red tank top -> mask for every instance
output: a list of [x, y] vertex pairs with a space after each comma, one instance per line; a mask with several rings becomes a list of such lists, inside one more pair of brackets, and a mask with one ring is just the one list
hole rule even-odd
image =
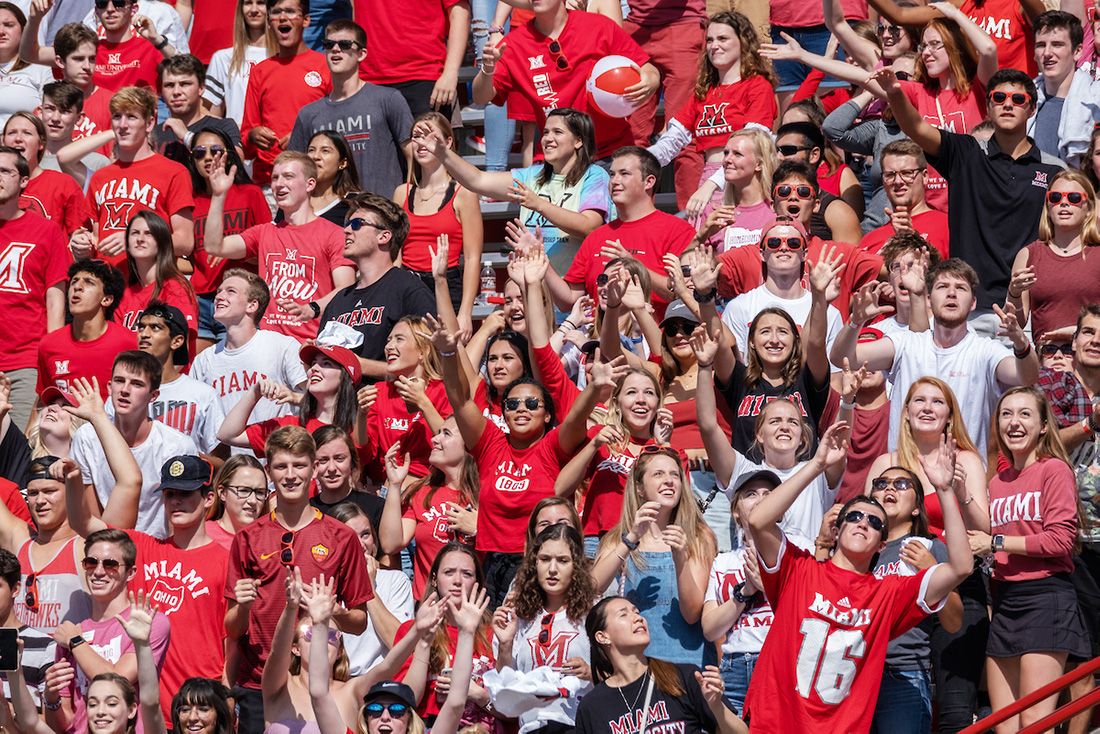
[[818, 184], [821, 191], [827, 192], [837, 197], [841, 196], [840, 186], [843, 173], [848, 167], [841, 163], [832, 174], [828, 174], [828, 166], [826, 162], [822, 161], [817, 170], [817, 174]]
[[20, 593], [14, 601], [16, 615], [20, 622], [44, 632], [53, 632], [63, 619], [79, 621], [88, 617], [91, 611], [90, 598], [85, 590], [83, 570], [80, 568], [77, 553], [83, 554], [83, 538], [75, 537], [62, 545], [55, 555], [39, 569], [32, 565], [30, 550], [33, 540], [28, 540], [20, 546], [17, 553], [22, 575], [22, 589], [29, 592], [28, 575], [35, 574], [34, 584], [37, 588], [37, 610], [26, 607], [26, 593]]
[[[682, 451], [703, 449], [704, 447], [698, 424], [695, 399], [681, 401], [667, 402], [663, 405], [673, 413], [673, 431], [670, 443], [673, 449]], [[728, 437], [732, 434], [724, 400], [717, 398], [719, 408], [716, 417], [719, 426]]]
[[1100, 247], [1087, 247], [1077, 254], [1067, 257], [1057, 256], [1046, 244], [1037, 241], [1027, 246], [1028, 256], [1028, 265], [1035, 269], [1036, 283], [1029, 292], [1031, 305], [1032, 333], [1037, 335], [1056, 329], [1076, 324], [1082, 304], [1097, 302], [1100, 298]]
[[443, 205], [435, 214], [423, 215], [415, 214], [412, 210], [412, 202], [416, 189], [410, 184], [406, 184], [406, 197], [403, 207], [409, 219], [410, 225], [409, 233], [402, 248], [402, 265], [411, 270], [422, 272], [431, 272], [431, 258], [429, 252], [429, 247], [434, 250], [437, 246], [438, 235], [445, 234], [449, 235], [449, 245], [448, 268], [458, 267], [462, 254], [463, 231], [453, 204], [461, 187], [452, 182]]

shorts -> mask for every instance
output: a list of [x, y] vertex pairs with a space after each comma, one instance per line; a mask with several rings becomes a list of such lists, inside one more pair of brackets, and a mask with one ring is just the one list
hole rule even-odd
[[[806, 51], [820, 56], [824, 56], [831, 34], [823, 23], [822, 25], [795, 28], [775, 26], [770, 27], [772, 43], [781, 44], [787, 43], [779, 33], [783, 32], [794, 38]], [[772, 63], [778, 79], [777, 92], [796, 91], [812, 70], [809, 66], [794, 61], [780, 60]], [[818, 88], [828, 88], [848, 85], [832, 77], [827, 76]]]
[[1063, 573], [1046, 578], [1012, 582], [994, 580], [991, 585], [992, 597], [992, 614], [986, 652], [989, 657], [1002, 658], [1015, 657], [1034, 652], [1066, 652], [1070, 657], [1084, 660], [1090, 657], [1091, 645], [1078, 606], [1077, 596], [1069, 574]]
[[[431, 95], [436, 83], [434, 80], [425, 80], [421, 81], [412, 81], [389, 83], [381, 85], [395, 89], [400, 92], [406, 101], [414, 118], [426, 112], [433, 111], [430, 102]], [[446, 119], [451, 120], [454, 113], [454, 107], [449, 105], [438, 110]]]
[[214, 293], [197, 295], [198, 309], [198, 323], [197, 334], [198, 338], [215, 342], [223, 341], [226, 333], [226, 328], [214, 319]]
[[[453, 308], [457, 313], [460, 308], [463, 294], [463, 268], [458, 266], [447, 269], [446, 274], [448, 289]], [[424, 283], [433, 294], [435, 293], [434, 275], [429, 271], [420, 271], [404, 268], [409, 272], [416, 276]]]

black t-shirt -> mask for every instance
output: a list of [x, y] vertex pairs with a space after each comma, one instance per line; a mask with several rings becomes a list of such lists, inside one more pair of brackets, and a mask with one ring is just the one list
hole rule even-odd
[[333, 516], [333, 509], [341, 503], [350, 502], [358, 506], [369, 518], [372, 524], [374, 533], [377, 535], [381, 520], [385, 503], [384, 499], [368, 492], [358, 491], [352, 491], [347, 497], [335, 503], [327, 503], [322, 501], [316, 496], [310, 498], [310, 504], [326, 515]]
[[[318, 217], [329, 221], [342, 228], [346, 225], [346, 221], [350, 208], [346, 200], [340, 199], [335, 202], [321, 212], [316, 212]], [[285, 215], [281, 209], [277, 209], [273, 221], [277, 224], [285, 221]]]
[[364, 336], [363, 344], [355, 351], [362, 357], [371, 360], [382, 360], [385, 343], [394, 325], [404, 316], [422, 316], [428, 313], [435, 314], [435, 300], [433, 294], [418, 277], [401, 268], [393, 267], [374, 283], [364, 288], [358, 288], [354, 284], [343, 289], [334, 295], [321, 316], [320, 324], [322, 329], [327, 322], [335, 320], [353, 327]]
[[25, 436], [12, 424], [0, 439], [0, 476], [14, 483], [21, 489], [25, 489], [29, 481], [31, 458], [31, 451]]
[[762, 452], [758, 449], [750, 450], [755, 439], [755, 426], [757, 417], [767, 403], [775, 399], [786, 398], [795, 402], [801, 409], [803, 416], [807, 418], [813, 429], [810, 451], [815, 451], [819, 423], [828, 403], [830, 385], [828, 376], [821, 385], [816, 385], [808, 367], [804, 365], [793, 385], [786, 387], [776, 387], [762, 379], [751, 385], [746, 383], [747, 367], [738, 361], [727, 385], [719, 385], [720, 392], [726, 400], [733, 417], [731, 422], [732, 436], [732, 446], [752, 461], [759, 463], [763, 461]]
[[[579, 734], [605, 734], [609, 731], [638, 734], [650, 676], [642, 675], [639, 679], [621, 688], [612, 688], [602, 681], [580, 700], [577, 711], [575, 731]], [[697, 668], [684, 664], [674, 664], [679, 674], [685, 694], [679, 697], [667, 696], [655, 683], [649, 705], [649, 715], [646, 721], [646, 734], [681, 734], [712, 733], [717, 731], [717, 723], [703, 696], [694, 674]]]

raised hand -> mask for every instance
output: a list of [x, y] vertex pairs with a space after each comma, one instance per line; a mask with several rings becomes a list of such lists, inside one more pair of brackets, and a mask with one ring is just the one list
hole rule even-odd
[[507, 244], [517, 251], [525, 253], [536, 249], [545, 250], [540, 229], [533, 232], [527, 229], [518, 218], [505, 223], [505, 240]]
[[408, 376], [400, 375], [394, 382], [394, 388], [403, 401], [410, 406], [421, 406], [426, 399], [426, 383], [424, 379], [416, 376]]
[[1022, 268], [1013, 270], [1008, 288], [1009, 297], [1018, 298], [1025, 292], [1031, 289], [1036, 284], [1036, 274], [1033, 266], [1029, 265]]
[[1016, 351], [1021, 351], [1028, 345], [1027, 338], [1017, 316], [1017, 308], [1011, 303], [1006, 303], [1003, 309], [995, 303], [992, 308], [1000, 320], [1000, 326], [997, 332], [998, 336], [1004, 336], [1010, 341]]
[[688, 253], [688, 264], [690, 268], [690, 278], [696, 293], [708, 293], [716, 288], [721, 270], [721, 266], [717, 261], [713, 248], [708, 245], [704, 245]]
[[365, 413], [369, 411], [377, 399], [378, 393], [378, 389], [376, 385], [370, 385], [359, 389], [356, 395], [356, 398], [359, 410]]
[[784, 32], [780, 32], [780, 36], [784, 39], [785, 43], [781, 44], [769, 43], [761, 44], [759, 52], [761, 56], [773, 60], [784, 60], [801, 61], [805, 52], [799, 43], [791, 36]]
[[746, 586], [750, 586], [753, 592], [762, 590], [763, 588], [757, 553], [750, 542], [747, 551], [744, 555], [744, 570], [746, 579]]
[[105, 413], [104, 403], [99, 390], [98, 379], [93, 376], [90, 383], [87, 378], [79, 377], [73, 380], [70, 386], [70, 393], [77, 402], [77, 406], [62, 405], [62, 409], [71, 415], [89, 421], [93, 420], [97, 416]]
[[868, 367], [868, 363], [864, 362], [858, 370], [852, 371], [849, 359], [845, 356], [843, 363], [841, 395], [845, 402], [853, 402], [856, 395], [869, 374]]
[[689, 285], [684, 276], [680, 260], [676, 255], [670, 254], [666, 254], [662, 259], [665, 273], [669, 283], [669, 289], [678, 297], [682, 299], [685, 295], [689, 293]]
[[[391, 445], [384, 455], [385, 470], [387, 478], [387, 486], [390, 491], [400, 492], [409, 472], [411, 458], [408, 453], [403, 453], [399, 441]], [[403, 462], [398, 462], [398, 457], [404, 455]]]
[[427, 121], [420, 121], [414, 125], [411, 137], [415, 144], [423, 147], [434, 156], [441, 158], [447, 149], [447, 143], [440, 131], [431, 123]]
[[115, 615], [115, 618], [123, 628], [135, 645], [148, 644], [155, 615], [158, 609], [156, 605], [151, 605], [151, 597], [147, 597], [143, 592], [136, 594], [131, 591], [128, 595], [130, 607], [130, 613], [128, 618], [121, 614]]
[[956, 461], [958, 452], [954, 437], [950, 435], [942, 435], [940, 441], [939, 446], [935, 453], [928, 456], [920, 455], [919, 459], [925, 474], [936, 490], [941, 491], [950, 491], [954, 483]]
[[841, 421], [830, 425], [820, 438], [819, 443], [814, 459], [821, 468], [832, 466], [846, 458], [850, 433], [850, 427], [848, 423]]
[[232, 186], [237, 173], [237, 168], [234, 164], [227, 171], [225, 166], [227, 155], [224, 151], [221, 153], [215, 154], [212, 169], [208, 180], [212, 196], [225, 196]]
[[827, 250], [823, 251], [818, 261], [811, 267], [809, 275], [811, 290], [816, 295], [824, 297], [827, 302], [834, 300], [840, 293], [839, 282], [840, 276], [846, 265], [842, 260], [842, 255], [835, 246], [830, 246]]
[[719, 341], [711, 338], [705, 326], [700, 324], [693, 331], [689, 339], [689, 343], [692, 348], [697, 360], [697, 364], [701, 367], [712, 367], [717, 354], [719, 346]]
[[703, 225], [699, 230], [699, 238], [705, 241], [714, 237], [717, 233], [729, 226], [734, 225], [737, 219], [736, 208], [734, 205], [721, 205], [712, 210], [708, 215]]
[[618, 446], [623, 444], [625, 440], [625, 435], [622, 430], [612, 425], [604, 425], [592, 440], [593, 445], [598, 448], [609, 445]]
[[900, 559], [919, 571], [929, 568], [938, 563], [926, 545], [915, 539], [904, 544], [899, 552]]
[[457, 602], [449, 598], [448, 603], [455, 623], [460, 631], [475, 634], [480, 626], [489, 601], [486, 589], [474, 584]]
[[890, 67], [884, 67], [871, 73], [864, 84], [864, 87], [877, 83], [882, 90], [889, 96], [903, 93], [902, 92], [901, 84], [894, 72]]
[[303, 595], [303, 583], [300, 570], [297, 566], [292, 568], [288, 568], [284, 582], [286, 602], [287, 607], [297, 608], [301, 606]]
[[250, 605], [258, 599], [258, 592], [260, 581], [254, 578], [239, 578], [234, 585], [234, 596], [235, 600], [238, 604], [246, 607]]
[[637, 539], [641, 539], [646, 533], [649, 527], [654, 526], [657, 521], [660, 509], [659, 503], [653, 501], [649, 501], [640, 506], [635, 515], [632, 527], [632, 531], [635, 535]]
[[621, 306], [631, 311], [638, 311], [646, 308], [649, 303], [642, 288], [639, 277], [624, 267], [619, 270], [620, 280], [624, 288], [621, 299]]
[[688, 549], [686, 534], [681, 526], [675, 525], [667, 525], [661, 532], [661, 536], [663, 541], [670, 546], [675, 560], [683, 559]]
[[893, 208], [885, 207], [885, 212], [889, 217], [892, 225], [896, 232], [901, 232], [908, 231], [913, 229], [911, 216], [907, 205], [900, 204]]
[[613, 389], [618, 381], [629, 370], [624, 356], [620, 355], [610, 362], [600, 362], [600, 351], [597, 347], [593, 359], [589, 364], [589, 373], [588, 378], [591, 385], [596, 389]]
[[335, 578], [326, 579], [323, 573], [319, 577], [310, 582], [307, 595], [308, 600], [307, 607], [311, 620], [316, 624], [329, 624], [336, 604], [335, 585]]
[[929, 265], [929, 255], [926, 249], [921, 252], [920, 257], [910, 264], [904, 263], [899, 263], [900, 276], [899, 283], [912, 295], [922, 295], [926, 289], [926, 275]]
[[256, 384], [255, 388], [259, 397], [266, 398], [280, 405], [290, 402], [293, 398], [292, 391], [287, 387], [273, 380], [266, 378], [262, 378]]
[[73, 665], [67, 659], [63, 658], [50, 665], [46, 670], [44, 683], [46, 692], [60, 695], [67, 692], [76, 677], [76, 671]]
[[852, 325], [862, 326], [870, 322], [879, 316], [888, 314], [893, 312], [893, 307], [886, 305], [880, 305], [880, 299], [884, 290], [883, 286], [890, 287], [887, 283], [880, 282], [866, 284], [860, 288], [853, 294], [850, 311], [849, 320]]
[[442, 234], [437, 237], [437, 246], [434, 252], [429, 245], [429, 253], [431, 260], [431, 270], [433, 278], [446, 280], [448, 265], [449, 257], [449, 235]]
[[424, 318], [427, 326], [431, 330], [431, 340], [441, 357], [452, 357], [456, 354], [458, 346], [458, 341], [457, 334], [447, 329], [443, 323], [430, 314], [426, 314]]
[[653, 439], [658, 445], [665, 446], [669, 446], [674, 427], [674, 421], [672, 411], [668, 408], [662, 407], [658, 409], [656, 418], [653, 429]]
[[433, 591], [422, 601], [416, 612], [415, 619], [415, 625], [418, 636], [422, 639], [426, 640], [431, 638], [442, 621], [446, 610], [446, 602], [438, 597], [437, 593]]
[[600, 250], [600, 256], [610, 260], [618, 259], [623, 260], [633, 259], [633, 255], [622, 245], [621, 240], [617, 239], [615, 240], [605, 240]]
[[528, 286], [538, 286], [544, 281], [549, 265], [549, 259], [542, 247], [536, 247], [529, 250], [523, 261], [523, 266], [524, 280]]
[[685, 212], [689, 219], [693, 220], [698, 218], [709, 203], [714, 193], [717, 189], [716, 185], [712, 182], [708, 180], [701, 183], [699, 187], [690, 197], [685, 207]]
[[498, 643], [502, 646], [511, 644], [518, 630], [518, 619], [511, 603], [506, 602], [497, 608], [493, 615], [492, 622], [493, 631]]
[[94, 237], [91, 232], [83, 227], [80, 227], [73, 232], [70, 238], [69, 244], [69, 248], [75, 260], [82, 260], [91, 258], [96, 248], [96, 242]]
[[484, 47], [480, 60], [480, 68], [482, 73], [490, 76], [494, 74], [496, 65], [501, 57], [502, 52], [506, 44], [503, 38], [496, 44], [486, 43]]

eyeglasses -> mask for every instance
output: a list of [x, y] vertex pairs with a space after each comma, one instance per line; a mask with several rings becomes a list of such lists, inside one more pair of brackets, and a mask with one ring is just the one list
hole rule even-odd
[[911, 479], [902, 477], [896, 478], [886, 478], [880, 477], [872, 480], [871, 485], [872, 492], [881, 492], [891, 488], [897, 491], [909, 491], [915, 489], [915, 483]]
[[110, 558], [100, 559], [88, 556], [82, 560], [82, 565], [84, 570], [89, 573], [93, 572], [101, 565], [106, 572], [111, 573], [117, 572], [123, 564], [120, 560]]
[[596, 283], [598, 287], [603, 287], [607, 285], [610, 279], [609, 275], [606, 273], [600, 273], [596, 278]]
[[813, 147], [792, 145], [781, 145], [776, 147], [780, 155], [787, 157], [797, 155], [799, 152], [808, 151]]
[[1013, 105], [1022, 106], [1030, 103], [1031, 99], [1030, 95], [1021, 92], [1009, 93], [1001, 91], [991, 92], [989, 98], [995, 104], [1000, 105], [1004, 104], [1007, 99], [1011, 99]]
[[541, 621], [541, 629], [537, 639], [539, 644], [544, 646], [548, 644], [550, 640], [553, 620], [555, 615], [551, 613], [544, 616]]
[[548, 48], [552, 58], [554, 59], [557, 67], [560, 71], [568, 71], [571, 67], [567, 59], [562, 53], [561, 45], [557, 39], [554, 39], [549, 42]]
[[901, 26], [886, 24], [880, 24], [878, 27], [878, 33], [883, 36], [894, 38], [899, 38], [903, 30]]
[[347, 52], [359, 47], [359, 42], [349, 39], [332, 39], [326, 38], [321, 41], [322, 47], [326, 52], [338, 48], [342, 51]]
[[1087, 195], [1080, 192], [1071, 192], [1049, 191], [1046, 196], [1048, 204], [1056, 205], [1060, 203], [1064, 200], [1071, 205], [1076, 206], [1082, 206], [1087, 200]]
[[908, 72], [899, 70], [894, 72], [896, 77], [900, 81], [906, 81], [910, 80], [913, 76]]
[[1073, 352], [1073, 346], [1070, 344], [1053, 344], [1049, 343], [1041, 346], [1039, 351], [1042, 357], [1051, 357], [1057, 354], [1060, 354], [1064, 356], [1072, 356]]
[[945, 48], [945, 44], [939, 40], [934, 40], [927, 42], [923, 42], [917, 45], [917, 52], [922, 54], [926, 51], [929, 51], [933, 53], [937, 52]]
[[25, 591], [24, 603], [28, 611], [33, 613], [37, 613], [39, 606], [39, 600], [37, 578], [35, 572], [27, 575], [24, 585]]
[[887, 183], [891, 183], [899, 179], [905, 183], [912, 183], [920, 173], [924, 172], [924, 168], [918, 168], [914, 169], [909, 169], [894, 171], [883, 171], [881, 175], [882, 180]]
[[213, 156], [217, 156], [225, 153], [226, 151], [225, 147], [220, 145], [213, 145], [211, 146], [195, 146], [191, 152], [192, 158], [197, 161], [205, 158], [208, 152]]
[[513, 412], [519, 409], [521, 403], [529, 411], [533, 411], [543, 406], [543, 400], [533, 397], [521, 398], [509, 398], [505, 399], [503, 404], [506, 411]]
[[880, 533], [884, 532], [885, 524], [882, 519], [875, 515], [858, 510], [851, 510], [843, 517], [843, 522], [854, 524], [858, 523], [866, 519], [868, 525], [873, 529]]
[[303, 16], [302, 10], [297, 8], [280, 8], [276, 9], [269, 9], [268, 14], [269, 18], [282, 17], [286, 17], [291, 18]]
[[387, 228], [369, 221], [365, 218], [359, 217], [348, 219], [345, 226], [349, 228], [355, 233], [364, 227], [368, 227], [383, 231], [385, 231]]
[[131, 4], [132, 0], [95, 0], [94, 4], [96, 9], [101, 10], [105, 10], [109, 5], [113, 5], [117, 9], [121, 9]]
[[782, 184], [775, 187], [773, 191], [775, 198], [787, 198], [794, 194], [800, 199], [807, 200], [813, 198], [813, 189], [808, 185], [796, 185]]
[[294, 562], [294, 550], [293, 545], [295, 534], [291, 531], [287, 531], [282, 536], [280, 540], [281, 544], [280, 561], [284, 566], [293, 566]]
[[[328, 644], [334, 647], [338, 646], [342, 637], [340, 630], [335, 628], [329, 627], [327, 635], [327, 640]], [[300, 637], [307, 642], [312, 642], [312, 625], [304, 625], [300, 630]]]
[[673, 319], [661, 327], [663, 332], [669, 336], [678, 336], [676, 335], [690, 336], [693, 332], [696, 324], [682, 319]]
[[804, 240], [799, 237], [789, 237], [785, 238], [777, 237], [767, 237], [763, 243], [767, 249], [776, 250], [785, 245], [790, 251], [797, 251], [804, 248], [805, 244]]
[[250, 497], [254, 497], [261, 502], [265, 502], [271, 493], [266, 487], [262, 488], [251, 487], [242, 485], [222, 485], [240, 500], [245, 500]]
[[403, 716], [408, 712], [409, 708], [406, 704], [400, 703], [380, 704], [382, 703], [371, 703], [364, 706], [364, 711], [369, 718], [377, 718], [381, 717], [384, 711], [388, 711], [392, 718], [399, 718]]

